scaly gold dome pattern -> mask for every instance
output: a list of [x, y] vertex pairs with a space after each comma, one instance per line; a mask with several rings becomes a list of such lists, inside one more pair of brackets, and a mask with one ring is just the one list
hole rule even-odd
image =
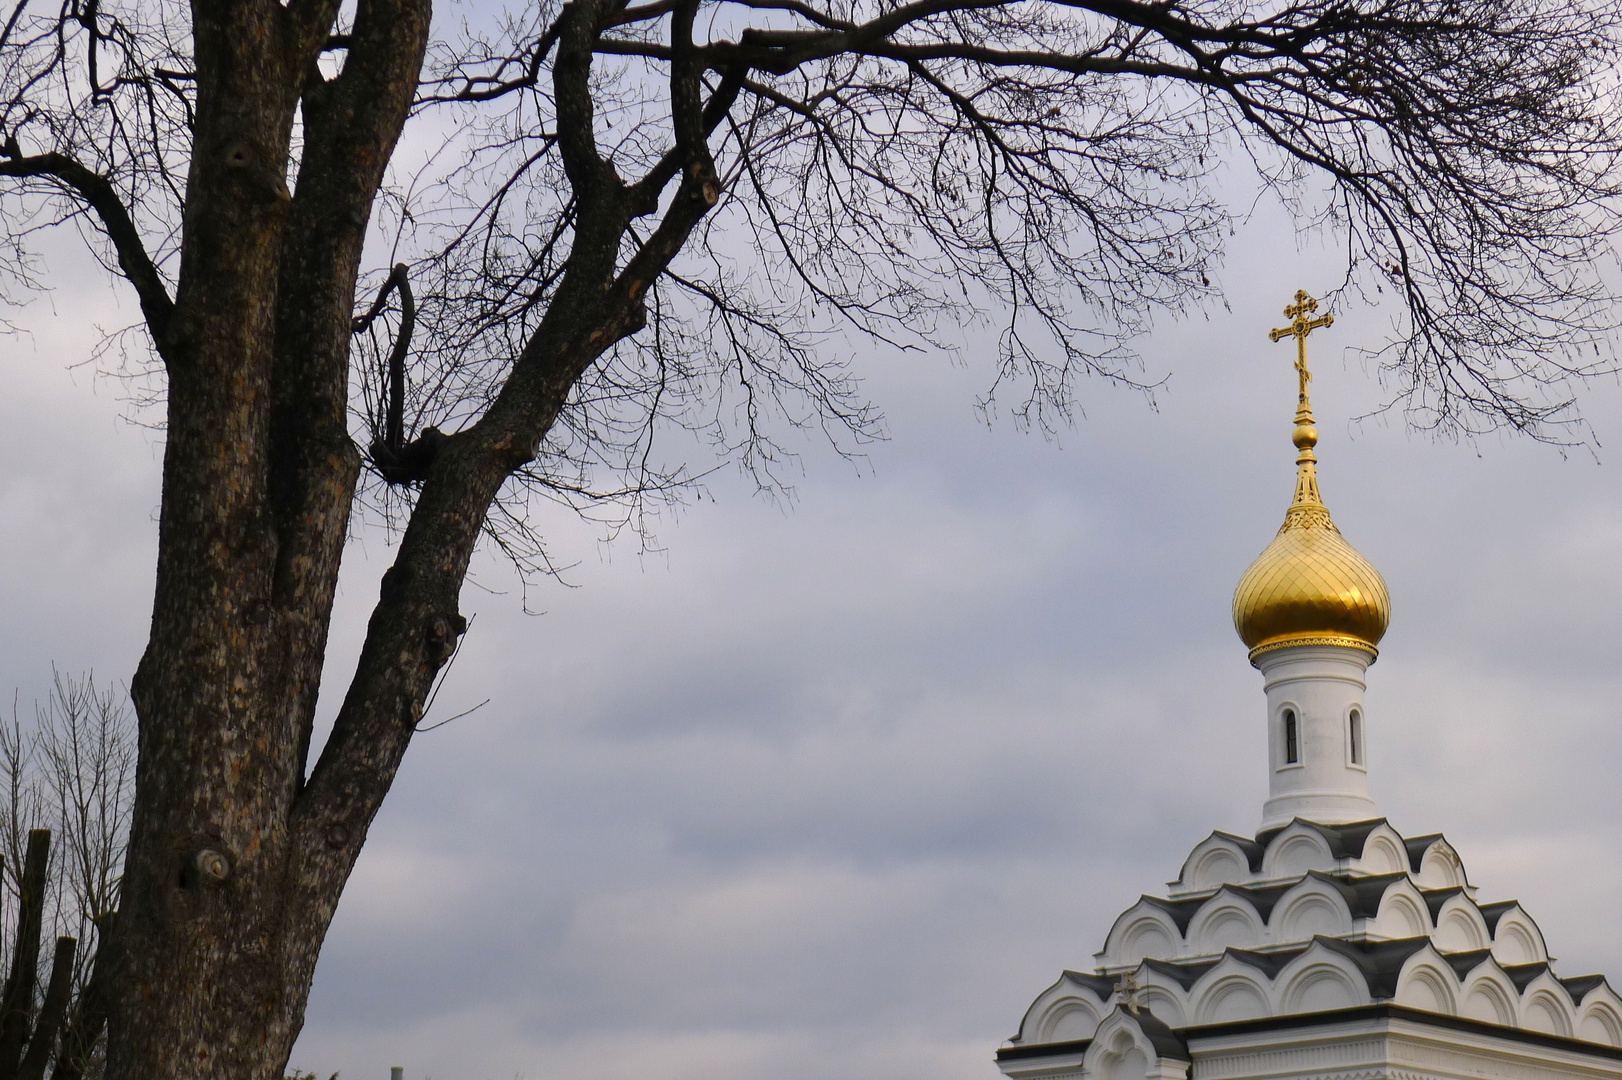
[[1234, 594], [1233, 614], [1236, 630], [1250, 650], [1250, 660], [1278, 648], [1310, 644], [1332, 644], [1362, 649], [1374, 656], [1389, 622], [1390, 602], [1386, 584], [1377, 570], [1343, 538], [1321, 498], [1316, 475], [1316, 430], [1309, 403], [1305, 340], [1312, 329], [1331, 325], [1333, 316], [1311, 317], [1318, 304], [1303, 291], [1296, 294], [1296, 303], [1284, 308], [1293, 325], [1270, 332], [1275, 343], [1287, 335], [1297, 338], [1299, 393], [1293, 441], [1298, 450], [1296, 492], [1279, 532], [1243, 575]]

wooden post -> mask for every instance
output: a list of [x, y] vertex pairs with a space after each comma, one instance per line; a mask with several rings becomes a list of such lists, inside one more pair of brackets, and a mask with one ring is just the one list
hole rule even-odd
[[31, 1015], [37, 973], [39, 942], [42, 926], [47, 866], [51, 836], [49, 829], [30, 830], [20, 888], [17, 931], [12, 967], [0, 1000], [0, 1080], [16, 1076], [31, 1026]]
[[43, 1080], [52, 1055], [53, 1045], [68, 1008], [70, 996], [77, 942], [73, 937], [63, 936], [57, 939], [51, 974], [41, 1008], [28, 1043], [28, 1048], [17, 1074], [17, 1080]]

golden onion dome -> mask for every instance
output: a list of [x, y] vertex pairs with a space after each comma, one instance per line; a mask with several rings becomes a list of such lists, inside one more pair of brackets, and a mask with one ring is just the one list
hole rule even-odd
[[1305, 337], [1314, 327], [1330, 325], [1332, 316], [1308, 319], [1317, 303], [1300, 291], [1284, 312], [1295, 320], [1292, 327], [1273, 331], [1274, 342], [1285, 336], [1297, 337], [1300, 390], [1293, 441], [1298, 450], [1296, 493], [1278, 533], [1242, 576], [1233, 599], [1233, 618], [1240, 637], [1249, 648], [1252, 662], [1266, 652], [1293, 645], [1332, 644], [1362, 649], [1373, 656], [1389, 622], [1390, 602], [1386, 584], [1377, 570], [1343, 538], [1322, 500], [1318, 487], [1314, 449], [1317, 437], [1306, 388], [1310, 377], [1305, 364]]

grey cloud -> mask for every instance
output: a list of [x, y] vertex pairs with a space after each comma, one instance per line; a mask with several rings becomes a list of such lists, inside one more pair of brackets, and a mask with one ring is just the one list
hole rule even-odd
[[[434, 714], [491, 703], [414, 744], [330, 933], [295, 1065], [360, 1080], [401, 1063], [411, 1078], [599, 1077], [968, 1080], [994, 1076], [990, 1053], [1061, 967], [1086, 967], [1115, 914], [1174, 875], [1189, 847], [1212, 828], [1253, 829], [1264, 793], [1259, 682], [1228, 622], [1232, 584], [1277, 528], [1291, 488], [1289, 356], [1263, 336], [1294, 288], [1336, 280], [1332, 256], [1276, 250], [1265, 214], [1235, 241], [1230, 311], [1167, 325], [1145, 345], [1149, 376], [1172, 373], [1152, 412], [1130, 393], [1086, 385], [1087, 418], [1053, 440], [978, 421], [969, 404], [987, 381], [983, 343], [970, 339], [962, 366], [882, 356], [863, 366], [892, 433], [859, 469], [808, 445], [795, 505], [764, 503], [724, 476], [706, 500], [664, 519], [661, 554], [642, 557], [555, 513], [548, 528], [580, 588], [539, 587], [525, 616], [512, 574], [486, 557], [463, 603], [478, 619]], [[1622, 500], [1613, 465], [1499, 439], [1474, 447], [1432, 443], [1387, 420], [1354, 423], [1383, 393], [1345, 346], [1376, 341], [1383, 313], [1348, 311], [1315, 349], [1324, 493], [1346, 535], [1384, 571], [1394, 595], [1395, 623], [1370, 678], [1370, 749], [1376, 798], [1405, 831], [1447, 830], [1486, 895], [1519, 895], [1542, 924], [1565, 970], [1622, 971], [1618, 790]], [[122, 324], [100, 275], [76, 263], [54, 314], [36, 307], [34, 341], [0, 344], [8, 391], [0, 400], [0, 647], [24, 702], [43, 691], [51, 662], [127, 677], [140, 651], [149, 603], [160, 436], [120, 422], [117, 385], [64, 370], [94, 343], [91, 323]], [[389, 547], [371, 528], [357, 535], [339, 603], [324, 710], [340, 696]], [[1585, 399], [1603, 443], [1615, 442], [1622, 394], [1597, 386]]]

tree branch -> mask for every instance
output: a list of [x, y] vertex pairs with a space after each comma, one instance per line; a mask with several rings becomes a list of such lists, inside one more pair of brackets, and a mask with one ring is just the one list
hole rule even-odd
[[161, 275], [149, 257], [139, 232], [122, 201], [109, 181], [66, 155], [54, 152], [25, 157], [12, 137], [1, 150], [0, 175], [23, 178], [41, 177], [53, 179], [79, 196], [96, 214], [114, 247], [121, 271], [135, 288], [151, 335], [161, 355], [165, 352], [167, 326], [174, 306]]
[[597, 200], [619, 194], [621, 183], [612, 168], [598, 151], [594, 130], [595, 103], [590, 78], [591, 60], [598, 34], [596, 27], [612, 0], [572, 0], [559, 20], [558, 56], [553, 68], [553, 81], [558, 114], [558, 143], [564, 167], [586, 215], [590, 217], [589, 205]]

